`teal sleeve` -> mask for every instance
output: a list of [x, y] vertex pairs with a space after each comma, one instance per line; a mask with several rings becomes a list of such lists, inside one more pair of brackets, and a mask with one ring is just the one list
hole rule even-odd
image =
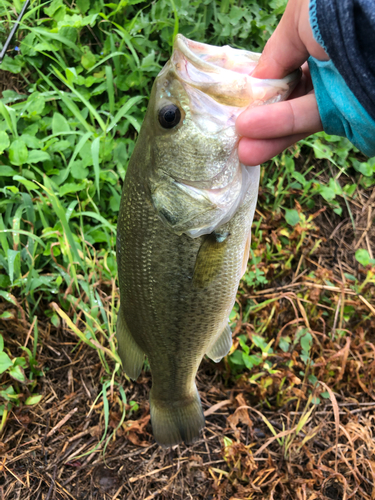
[[[375, 156], [375, 121], [351, 90], [331, 59], [327, 61], [320, 61], [310, 56], [308, 62], [316, 96], [319, 111], [324, 131], [331, 135], [346, 136], [357, 148], [370, 157]], [[330, 52], [323, 39], [319, 24], [319, 19], [317, 14], [318, 0], [310, 0], [309, 7], [309, 18], [314, 37], [330, 56]], [[340, 36], [331, 25], [331, 32], [325, 25], [325, 32], [329, 32], [332, 39], [336, 41]], [[328, 9], [332, 2], [327, 2], [326, 6]], [[375, 85], [375, 80], [372, 84], [372, 89]], [[322, 7], [322, 1], [319, 6]]]
[[314, 58], [310, 57], [308, 61], [313, 84], [324, 131], [329, 134], [347, 137], [357, 148], [369, 157], [375, 156], [375, 122], [365, 109], [359, 102], [347, 85], [331, 60], [327, 61], [321, 61]]

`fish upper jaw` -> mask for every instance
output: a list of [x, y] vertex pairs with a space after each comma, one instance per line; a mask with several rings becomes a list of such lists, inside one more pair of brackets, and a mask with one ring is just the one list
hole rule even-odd
[[271, 103], [286, 99], [300, 80], [301, 74], [300, 69], [281, 79], [260, 79], [252, 77], [251, 74], [259, 60], [260, 54], [238, 49], [234, 49], [228, 46], [216, 47], [192, 41], [178, 34], [175, 39], [171, 63], [176, 73], [177, 78], [182, 82], [202, 91], [221, 104], [243, 108], [250, 105], [257, 105]]

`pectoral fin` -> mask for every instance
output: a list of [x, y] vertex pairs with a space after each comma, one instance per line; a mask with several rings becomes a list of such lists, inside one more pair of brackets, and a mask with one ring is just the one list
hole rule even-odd
[[205, 237], [201, 246], [198, 252], [194, 270], [193, 281], [193, 285], [199, 288], [207, 287], [219, 273], [222, 267], [222, 262], [225, 256], [229, 236], [230, 236], [228, 232], [222, 233], [213, 232]]
[[222, 358], [228, 354], [231, 348], [232, 344], [232, 333], [229, 325], [227, 325], [219, 337], [211, 348], [207, 354], [207, 356], [215, 362], [218, 363]]
[[144, 354], [133, 338], [127, 326], [121, 307], [118, 314], [116, 334], [118, 345], [118, 352], [123, 364], [123, 369], [128, 376], [133, 380], [137, 379], [142, 369], [144, 360]]

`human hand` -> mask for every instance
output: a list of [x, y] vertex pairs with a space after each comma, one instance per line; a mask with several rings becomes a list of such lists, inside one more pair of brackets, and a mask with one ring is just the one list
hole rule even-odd
[[238, 133], [243, 136], [239, 143], [238, 153], [240, 161], [246, 165], [257, 165], [268, 160], [299, 140], [322, 130], [322, 126], [308, 66], [306, 62], [310, 54], [316, 59], [325, 60], [329, 59], [327, 54], [314, 38], [309, 19], [309, 0], [289, 0], [284, 14], [275, 31], [267, 43], [257, 66], [251, 76], [264, 79], [271, 78], [282, 78], [302, 65], [303, 74], [300, 82], [288, 100], [283, 102], [247, 109], [237, 118], [236, 125]]

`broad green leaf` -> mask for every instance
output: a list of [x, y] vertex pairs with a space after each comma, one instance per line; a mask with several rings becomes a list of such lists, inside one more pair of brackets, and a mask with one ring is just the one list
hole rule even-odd
[[80, 180], [84, 179], [88, 177], [89, 170], [88, 169], [83, 167], [83, 161], [81, 160], [77, 160], [72, 163], [71, 168], [71, 173], [74, 178]]
[[23, 140], [28, 148], [37, 149], [41, 148], [42, 146], [42, 141], [41, 141], [34, 135], [23, 133], [20, 139]]
[[72, 193], [80, 191], [83, 189], [84, 189], [85, 185], [84, 183], [66, 183], [60, 187], [59, 192], [60, 196], [64, 196], [69, 193]]
[[116, 213], [118, 213], [120, 206], [121, 196], [118, 194], [114, 194], [116, 195], [111, 196], [109, 200], [110, 206], [111, 209]]
[[12, 176], [16, 174], [17, 172], [9, 166], [5, 165], [0, 165], [0, 177], [3, 176]]
[[89, 9], [90, 5], [90, 0], [76, 0], [76, 4], [82, 14], [85, 14], [88, 9]]
[[0, 352], [0, 374], [6, 371], [9, 367], [13, 366], [13, 364], [11, 360], [8, 355], [4, 352]]
[[286, 222], [292, 226], [293, 226], [297, 225], [300, 221], [300, 217], [298, 211], [294, 209], [286, 209], [285, 207], [285, 218]]
[[33, 49], [37, 52], [55, 52], [59, 50], [60, 49], [59, 44], [55, 44], [45, 41], [44, 42], [36, 44]]
[[60, 152], [65, 151], [70, 148], [71, 148], [71, 143], [67, 140], [59, 140], [61, 141], [57, 141], [50, 146], [48, 148], [49, 152], [53, 153], [54, 152]]
[[307, 354], [310, 350], [312, 341], [312, 337], [310, 333], [306, 333], [302, 338], [301, 336], [300, 345], [301, 343], [301, 347]]
[[289, 342], [286, 338], [282, 337], [281, 337], [279, 342], [279, 346], [284, 352], [288, 352], [290, 345], [290, 339]]
[[43, 396], [44, 395], [33, 395], [31, 396], [30, 396], [26, 399], [25, 404], [26, 406], [30, 406], [38, 404], [41, 400]]
[[54, 20], [59, 21], [64, 18], [66, 12], [66, 8], [62, 0], [53, 0], [49, 7], [48, 8], [44, 8], [45, 13], [50, 17], [54, 17]]
[[20, 253], [18, 250], [8, 249], [7, 256], [8, 263], [9, 269], [9, 276], [12, 283], [13, 283], [14, 279], [14, 275], [18, 276], [20, 272]]
[[30, 150], [28, 156], [28, 162], [31, 163], [36, 163], [46, 161], [51, 159], [49, 154], [47, 152], [38, 150]]
[[374, 167], [372, 166], [370, 162], [360, 162], [356, 160], [352, 160], [352, 163], [355, 169], [356, 170], [364, 175], [364, 176], [371, 177], [375, 171]]
[[25, 374], [21, 366], [17, 365], [10, 369], [9, 370], [8, 372], [11, 377], [17, 380], [22, 383], [26, 382], [26, 379]]
[[243, 354], [241, 351], [237, 350], [232, 354], [230, 356], [230, 361], [234, 364], [242, 366], [245, 366], [243, 358]]
[[321, 159], [325, 158], [327, 159], [331, 159], [333, 155], [332, 151], [329, 145], [325, 144], [324, 144], [318, 139], [313, 142], [313, 147], [315, 155], [316, 158]]
[[[23, 134], [22, 135], [34, 136], [35, 137], [39, 130], [38, 123], [32, 123], [23, 130]], [[38, 139], [37, 139], [38, 141], [40, 140]], [[31, 147], [33, 147], [32, 145]], [[39, 145], [38, 147], [40, 147]]]
[[56, 111], [53, 115], [52, 122], [52, 133], [55, 134], [59, 134], [63, 132], [66, 132], [71, 130], [68, 122], [65, 117], [61, 114], [57, 112]]
[[243, 353], [243, 360], [245, 365], [247, 369], [251, 370], [254, 366], [257, 366], [262, 363], [262, 357], [259, 355], [249, 355], [245, 353]]
[[28, 98], [27, 103], [27, 111], [30, 117], [31, 116], [38, 116], [43, 112], [45, 105], [45, 100], [44, 96], [40, 93], [39, 92], [35, 92]]
[[27, 162], [28, 156], [28, 151], [25, 142], [20, 139], [16, 139], [18, 140], [13, 141], [9, 149], [9, 158], [10, 162], [14, 165], [20, 166]]
[[230, 22], [234, 25], [237, 25], [240, 20], [244, 15], [244, 9], [233, 5], [230, 10], [229, 15]]
[[0, 297], [2, 297], [9, 302], [17, 306], [18, 306], [17, 302], [14, 296], [8, 292], [4, 291], [5, 290], [0, 290]]
[[[4, 131], [0, 131], [0, 153], [3, 153], [5, 149], [6, 149], [9, 147], [10, 143], [9, 137], [7, 133]], [[0, 164], [0, 173], [2, 168], [2, 167]]]
[[[23, 39], [20, 46], [21, 50], [21, 53], [24, 55], [30, 56], [32, 57], [36, 55], [35, 48], [34, 50], [35, 42], [35, 35], [32, 33], [28, 33]], [[24, 16], [23, 21], [25, 18]]]
[[253, 334], [251, 338], [253, 343], [263, 351], [268, 351], [269, 349], [268, 345], [264, 338], [258, 335], [254, 334]]
[[358, 249], [355, 254], [355, 257], [358, 262], [363, 266], [365, 267], [369, 265], [370, 263], [370, 257], [369, 252], [365, 249]]
[[0, 315], [0, 319], [5, 320], [11, 319], [15, 317], [14, 316], [11, 312], [7, 311], [5, 311], [1, 314]]
[[14, 74], [16, 74], [20, 73], [24, 64], [22, 60], [19, 56], [12, 58], [7, 55], [6, 54], [0, 66], [0, 69], [4, 71], [8, 71]]
[[81, 63], [83, 67], [87, 70], [88, 70], [94, 66], [96, 62], [96, 60], [95, 56], [88, 48], [84, 48], [84, 53], [81, 58]]
[[292, 177], [298, 181], [302, 186], [305, 186], [307, 184], [307, 180], [305, 178], [300, 172], [296, 171], [295, 170], [292, 174]]
[[327, 201], [332, 201], [334, 200], [336, 195], [335, 190], [329, 187], [325, 186], [320, 186], [320, 190], [319, 191], [322, 197]]

